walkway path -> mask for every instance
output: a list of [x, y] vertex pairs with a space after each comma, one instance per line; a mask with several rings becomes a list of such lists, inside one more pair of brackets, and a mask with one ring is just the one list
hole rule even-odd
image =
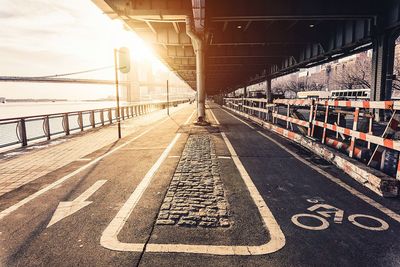
[[76, 160], [0, 197], [0, 266], [240, 266], [398, 266], [400, 262], [400, 204], [398, 199], [382, 199], [354, 182], [341, 171], [307, 151], [212, 104], [207, 110], [207, 119], [213, 123], [206, 127], [192, 125], [195, 105], [185, 105], [171, 116], [141, 127], [117, 143], [112, 143], [84, 156], [87, 161]]
[[[112, 125], [75, 134], [63, 138], [59, 138], [51, 141], [0, 154], [0, 196], [49, 173], [76, 160], [86, 161], [91, 160], [85, 156], [105, 146], [117, 142], [117, 130], [116, 125]], [[160, 119], [166, 117], [166, 110], [161, 110], [122, 121], [122, 135], [126, 136], [138, 131], [142, 127], [150, 125]], [[181, 109], [182, 105], [180, 107], [172, 108], [170, 112], [175, 112]]]

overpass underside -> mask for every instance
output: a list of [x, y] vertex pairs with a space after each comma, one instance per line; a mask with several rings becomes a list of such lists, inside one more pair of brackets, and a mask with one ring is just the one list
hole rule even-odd
[[372, 87], [371, 100], [383, 100], [390, 99], [393, 78], [394, 42], [399, 33], [400, 25], [400, 2], [395, 0], [375, 1], [353, 0], [321, 1], [317, 0], [303, 1], [294, 0], [278, 1], [266, 0], [238, 1], [220, 0], [216, 1], [206, 0], [151, 0], [145, 1], [129, 0], [93, 0], [102, 10], [112, 18], [123, 20], [126, 26], [144, 38], [153, 48], [165, 64], [189, 85], [198, 92], [198, 120], [204, 119], [204, 100], [206, 96], [226, 93], [248, 85], [264, 81], [267, 98], [271, 98], [271, 79], [305, 68], [334, 60], [368, 49], [373, 48], [372, 71]]

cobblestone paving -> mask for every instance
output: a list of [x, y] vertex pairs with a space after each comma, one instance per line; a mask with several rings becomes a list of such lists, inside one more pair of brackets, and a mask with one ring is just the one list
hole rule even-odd
[[193, 227], [229, 227], [232, 223], [230, 216], [229, 207], [220, 176], [220, 170], [215, 151], [215, 147], [210, 135], [190, 135], [183, 152], [160, 210], [156, 224], [161, 225], [173, 225]]

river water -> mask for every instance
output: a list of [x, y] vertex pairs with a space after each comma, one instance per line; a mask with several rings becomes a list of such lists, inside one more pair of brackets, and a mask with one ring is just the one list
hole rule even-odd
[[[86, 101], [58, 101], [54, 102], [8, 102], [4, 104], [0, 103], [0, 119], [4, 119], [11, 118], [27, 116], [40, 115], [56, 113], [68, 112], [95, 109], [115, 107], [116, 105], [115, 101]], [[121, 106], [125, 104], [124, 102], [121, 102]]]

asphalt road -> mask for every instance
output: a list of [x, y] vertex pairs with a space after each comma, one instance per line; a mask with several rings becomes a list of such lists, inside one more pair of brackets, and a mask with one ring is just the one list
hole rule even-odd
[[[382, 199], [353, 181], [341, 171], [307, 151], [274, 134], [266, 132], [248, 122], [238, 120], [235, 116], [215, 105], [206, 111], [212, 125], [207, 127], [192, 126], [194, 105], [188, 106], [178, 112], [113, 144], [86, 156], [89, 161], [76, 161], [0, 198], [0, 265], [7, 266], [291, 266], [400, 266], [400, 204], [398, 199]], [[154, 225], [189, 134], [204, 134], [212, 136], [221, 170], [221, 178], [231, 210], [233, 225], [228, 228], [201, 228]]]

